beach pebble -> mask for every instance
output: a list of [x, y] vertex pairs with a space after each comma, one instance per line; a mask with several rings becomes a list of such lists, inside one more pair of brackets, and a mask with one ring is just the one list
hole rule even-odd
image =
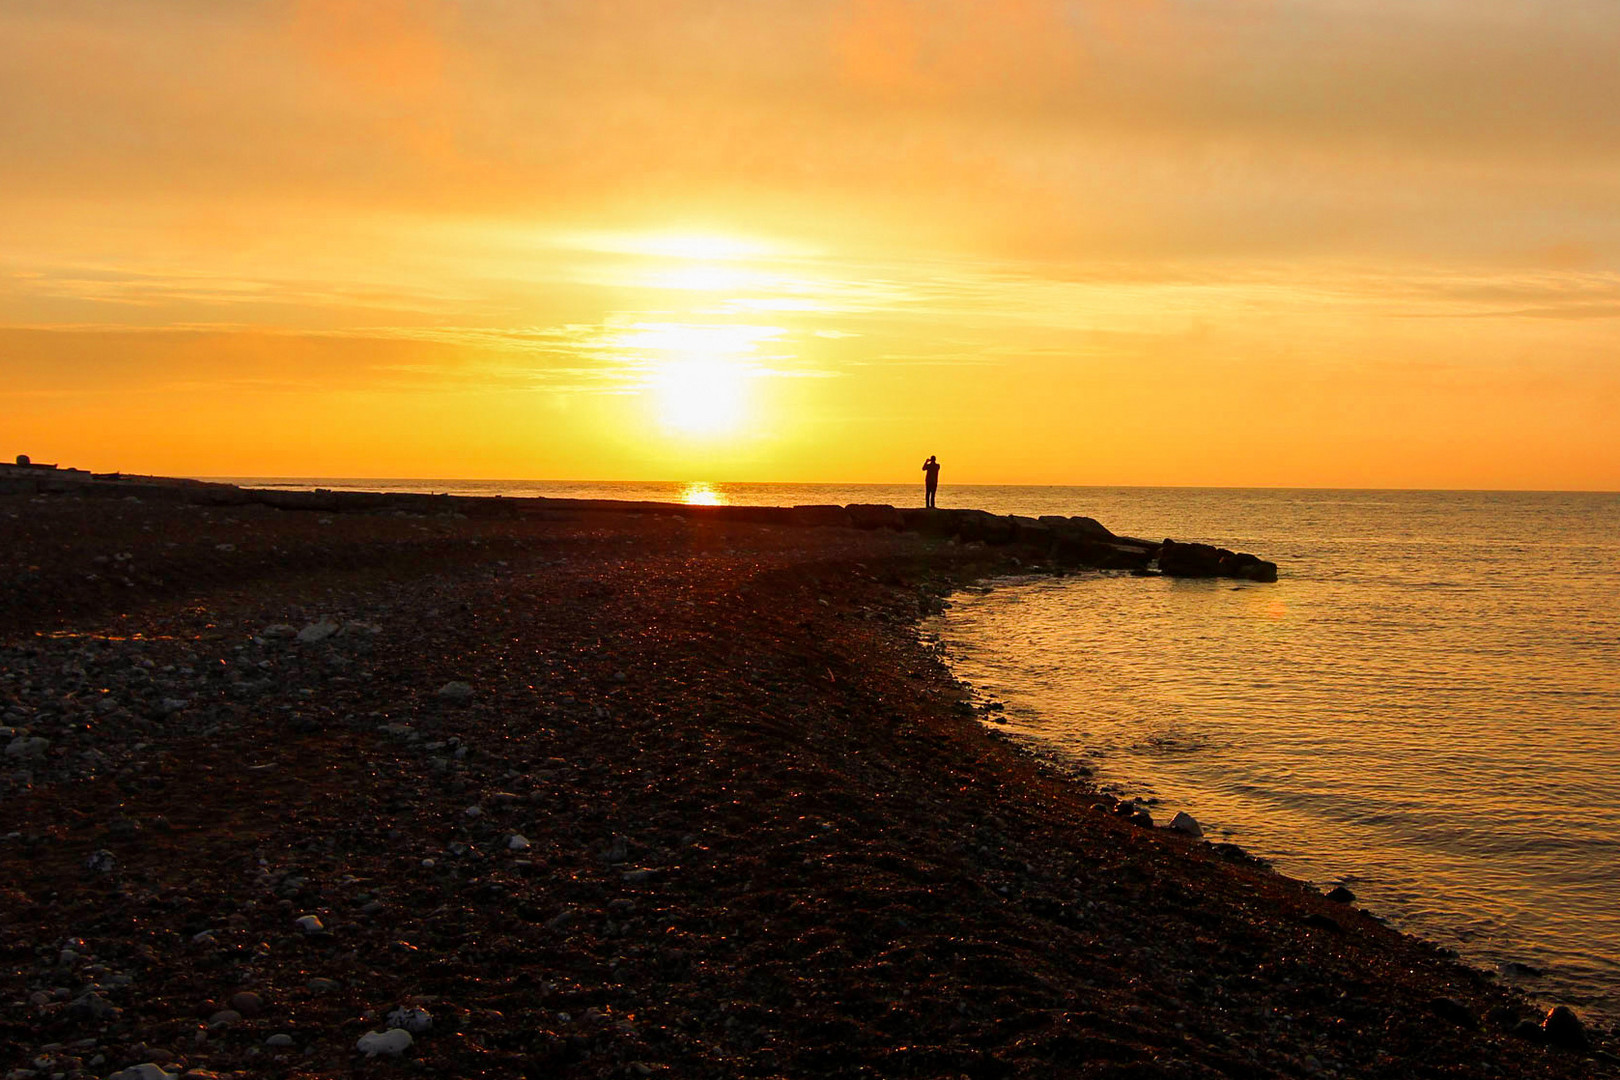
[[414, 1040], [410, 1032], [401, 1028], [395, 1028], [384, 1032], [370, 1032], [360, 1038], [356, 1045], [357, 1050], [372, 1058], [378, 1055], [396, 1056], [403, 1053], [413, 1045]]
[[213, 1013], [208, 1019], [209, 1026], [225, 1026], [238, 1022], [243, 1019], [242, 1014], [233, 1009], [224, 1009]]
[[338, 623], [325, 619], [307, 625], [297, 633], [297, 640], [303, 643], [318, 643], [326, 640], [336, 634], [340, 628]]
[[215, 550], [224, 553], [235, 552], [236, 546], [232, 543], [225, 542], [215, 544]]
[[116, 1017], [122, 1011], [93, 990], [76, 998], [68, 1008], [68, 1014], [74, 1018], [96, 1022], [102, 1022]]
[[531, 847], [531, 842], [526, 838], [519, 834], [513, 834], [507, 838], [507, 846], [509, 850], [525, 850]]
[[474, 691], [471, 685], [462, 681], [452, 681], [446, 683], [438, 689], [437, 696], [444, 701], [454, 703], [465, 703], [471, 701], [474, 695]]
[[309, 980], [306, 984], [306, 988], [314, 993], [322, 994], [336, 991], [341, 988], [341, 984], [335, 980], [322, 977], [318, 977]]
[[1464, 1004], [1452, 998], [1435, 998], [1429, 1002], [1430, 1011], [1441, 1018], [1462, 1027], [1472, 1029], [1479, 1025], [1472, 1011]]
[[42, 737], [20, 737], [12, 740], [6, 747], [6, 756], [26, 760], [43, 758], [50, 745], [50, 740]]
[[265, 1040], [265, 1045], [274, 1048], [288, 1048], [294, 1046], [294, 1040], [291, 1035], [284, 1033], [278, 1033], [270, 1036]]
[[298, 632], [296, 627], [283, 623], [266, 626], [260, 633], [260, 637], [268, 639], [287, 639], [295, 637]]
[[241, 991], [232, 995], [229, 1000], [230, 1007], [244, 1016], [255, 1016], [264, 1010], [264, 1001], [258, 993], [251, 991]]
[[324, 932], [325, 928], [321, 920], [316, 915], [305, 915], [295, 920], [295, 925], [307, 934], [318, 934]]
[[401, 1006], [388, 1013], [386, 1020], [390, 1029], [402, 1029], [413, 1034], [420, 1034], [429, 1030], [433, 1023], [433, 1016], [425, 1009]]
[[99, 849], [87, 857], [84, 864], [86, 870], [91, 872], [100, 874], [109, 873], [117, 868], [117, 860], [111, 851], [104, 849]]
[[1582, 1022], [1574, 1012], [1565, 1006], [1557, 1006], [1549, 1010], [1541, 1025], [1543, 1033], [1548, 1043], [1568, 1049], [1582, 1051], [1589, 1050], [1589, 1041]]
[[107, 1080], [176, 1080], [177, 1074], [167, 1072], [158, 1064], [150, 1062], [134, 1065], [110, 1074]]
[[1204, 834], [1198, 821], [1191, 815], [1182, 811], [1175, 814], [1168, 826], [1169, 829], [1190, 837], [1200, 837]]

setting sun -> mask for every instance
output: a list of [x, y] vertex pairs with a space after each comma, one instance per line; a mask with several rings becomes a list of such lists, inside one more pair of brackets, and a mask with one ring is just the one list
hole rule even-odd
[[639, 375], [640, 387], [652, 393], [658, 422], [667, 430], [687, 436], [718, 436], [735, 432], [748, 417], [750, 382], [767, 373], [761, 365], [760, 346], [784, 335], [781, 327], [722, 323], [639, 323], [606, 338], [603, 352]]

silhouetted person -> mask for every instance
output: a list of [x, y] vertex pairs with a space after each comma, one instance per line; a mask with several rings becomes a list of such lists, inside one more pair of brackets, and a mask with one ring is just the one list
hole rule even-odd
[[925, 476], [925, 508], [935, 508], [940, 466], [934, 455], [930, 455], [922, 466]]

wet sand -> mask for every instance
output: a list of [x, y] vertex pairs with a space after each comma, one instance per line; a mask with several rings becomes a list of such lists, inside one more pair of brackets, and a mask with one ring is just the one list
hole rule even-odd
[[[0, 495], [0, 785], [0, 1075], [103, 1076], [144, 1061], [192, 1075], [692, 1076], [1571, 1077], [1614, 1074], [1609, 1032], [1591, 1032], [1598, 1058], [1531, 1039], [1538, 1011], [1436, 950], [1228, 851], [1124, 820], [1072, 778], [1060, 776], [988, 732], [914, 627], [955, 586], [1009, 568], [1007, 550], [882, 529], [799, 526], [575, 507], [507, 516], [304, 510], [55, 496]], [[402, 1056], [363, 1057], [355, 1044], [403, 1005], [432, 1015]]]

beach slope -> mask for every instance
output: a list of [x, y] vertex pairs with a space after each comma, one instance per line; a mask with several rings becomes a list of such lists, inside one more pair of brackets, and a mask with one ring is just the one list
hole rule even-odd
[[[154, 498], [86, 499], [70, 494], [0, 496], [0, 864], [0, 1073], [99, 1077], [147, 1061], [173, 1074], [535, 1076], [1575, 1077], [1611, 1074], [1609, 1060], [1532, 1039], [1537, 1012], [1436, 950], [1243, 858], [1097, 809], [1097, 796], [988, 734], [914, 627], [955, 586], [1008, 568], [1004, 550], [911, 533], [579, 507], [492, 516], [204, 505]], [[356, 1046], [394, 1022], [419, 1029], [369, 1059]]]

